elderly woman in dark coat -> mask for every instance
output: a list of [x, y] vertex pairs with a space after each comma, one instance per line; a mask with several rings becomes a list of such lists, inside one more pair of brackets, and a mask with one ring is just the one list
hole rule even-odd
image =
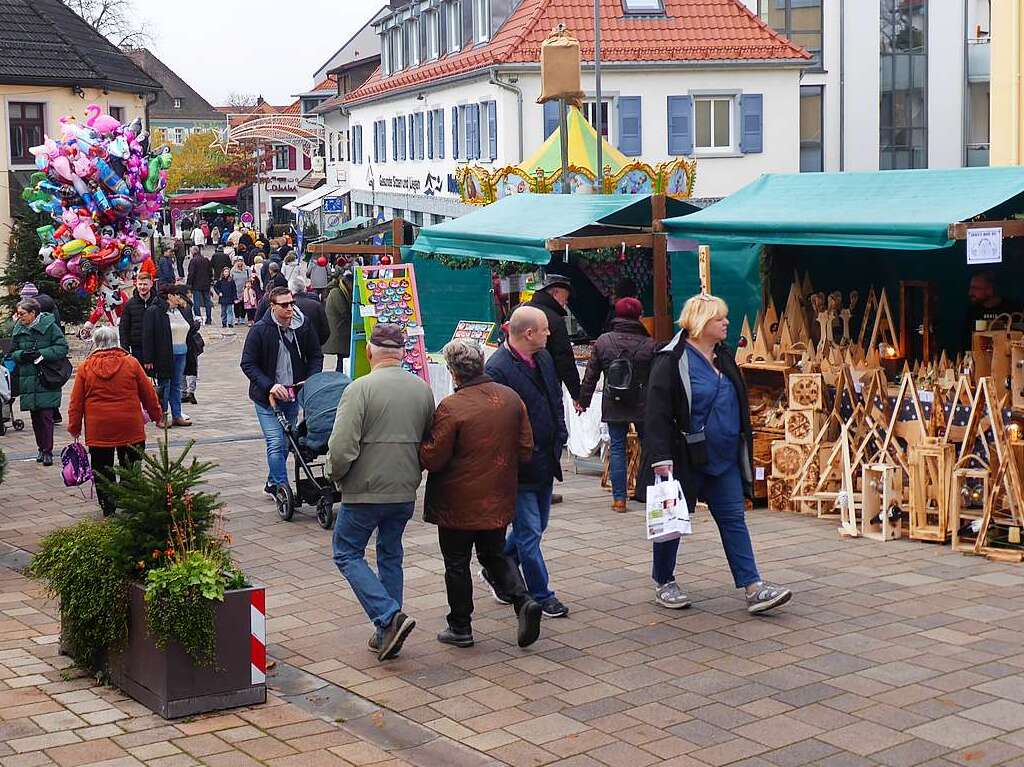
[[517, 643], [525, 648], [538, 638], [542, 607], [528, 595], [520, 571], [504, 553], [506, 529], [512, 519], [515, 506], [519, 462], [530, 461], [534, 442], [526, 407], [515, 392], [484, 375], [483, 350], [474, 342], [459, 339], [448, 343], [442, 351], [456, 387], [456, 392], [440, 402], [430, 431], [420, 448], [420, 464], [429, 472], [424, 503], [426, 521], [437, 525], [439, 542], [445, 565], [445, 582], [450, 610], [447, 627], [437, 637], [440, 642], [466, 648], [474, 644], [471, 626], [473, 606], [470, 560], [474, 544], [481, 564], [513, 603], [518, 617]]
[[15, 311], [17, 321], [14, 326], [12, 338], [11, 356], [17, 366], [16, 371], [21, 410], [29, 412], [38, 450], [36, 461], [46, 466], [52, 466], [54, 415], [61, 403], [61, 386], [55, 389], [45, 388], [39, 379], [39, 368], [43, 363], [59, 361], [67, 357], [69, 348], [62, 330], [52, 314], [41, 311], [40, 305], [34, 298], [20, 300]]
[[[673, 476], [680, 481], [690, 510], [699, 499], [706, 502], [719, 531], [735, 586], [745, 592], [748, 611], [755, 615], [785, 604], [791, 598], [791, 591], [762, 580], [759, 574], [745, 517], [744, 496], [752, 493], [752, 434], [746, 388], [732, 353], [725, 345], [729, 325], [725, 301], [707, 293], [691, 297], [685, 304], [679, 318], [680, 332], [655, 355], [648, 384], [642, 466], [648, 475], [644, 487], [652, 481], [651, 475]], [[652, 575], [656, 585], [655, 601], [670, 610], [688, 607], [690, 602], [676, 583], [674, 574], [679, 539], [653, 543]]]

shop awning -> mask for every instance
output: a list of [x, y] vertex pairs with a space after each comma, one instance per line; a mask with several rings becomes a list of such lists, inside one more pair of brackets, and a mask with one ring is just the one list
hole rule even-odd
[[238, 215], [238, 209], [234, 206], [226, 203], [214, 202], [209, 202], [199, 207], [197, 210], [204, 213], [213, 213], [225, 215]]
[[349, 191], [347, 187], [341, 187], [326, 185], [309, 192], [297, 198], [291, 202], [283, 206], [287, 211], [296, 212], [300, 209], [309, 212], [320, 208], [322, 204], [322, 198], [329, 196], [341, 196]]
[[1024, 193], [1024, 167], [992, 167], [939, 170], [898, 170], [874, 172], [767, 174], [713, 206], [687, 216], [665, 219], [665, 227], [673, 236], [701, 241], [716, 240], [720, 242], [855, 247], [900, 250], [946, 249], [954, 242], [948, 237], [949, 224], [965, 221], [1004, 205]]
[[168, 202], [171, 206], [180, 207], [198, 206], [210, 202], [235, 202], [242, 186], [236, 185], [227, 187], [214, 189], [204, 189], [170, 196]]
[[[550, 256], [546, 246], [548, 240], [572, 235], [590, 227], [604, 227], [617, 232], [613, 227], [651, 227], [651, 195], [596, 195], [520, 194], [509, 196], [464, 216], [422, 229], [413, 246], [414, 251], [424, 254], [441, 254], [460, 257], [542, 264], [548, 263]], [[681, 215], [697, 209], [683, 201], [666, 198], [666, 211], [671, 214]]]

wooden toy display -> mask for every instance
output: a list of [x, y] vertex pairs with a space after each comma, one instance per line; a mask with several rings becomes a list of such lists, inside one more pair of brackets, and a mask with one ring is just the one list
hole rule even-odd
[[[771, 302], [752, 325], [744, 318], [737, 358], [750, 390], [755, 440], [771, 438], [764, 487], [769, 509], [837, 519], [839, 535], [889, 541], [899, 537], [950, 545], [956, 550], [1001, 561], [1024, 562], [1024, 443], [1021, 424], [1024, 419], [1024, 333], [1013, 329], [1015, 319], [1007, 315], [975, 333], [971, 350], [951, 361], [943, 352], [938, 359], [909, 362], [904, 355], [913, 340], [919, 349], [933, 349], [930, 309], [919, 327], [901, 309], [898, 333], [887, 293], [871, 289], [864, 299], [854, 290], [850, 295], [814, 293], [807, 276], [794, 278], [781, 314]], [[931, 307], [928, 283], [901, 284], [901, 297], [913, 290], [922, 293]], [[912, 326], [921, 339], [907, 338]]]
[[420, 311], [413, 264], [386, 265], [356, 267], [353, 285], [353, 318], [350, 356], [352, 367], [352, 377], [357, 378], [370, 372], [365, 350], [367, 341], [377, 321], [400, 325], [407, 336], [402, 364], [403, 368], [419, 376], [429, 384], [429, 376], [422, 318]]

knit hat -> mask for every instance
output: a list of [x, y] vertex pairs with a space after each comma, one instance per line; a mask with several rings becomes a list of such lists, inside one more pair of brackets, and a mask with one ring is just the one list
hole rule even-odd
[[32, 298], [39, 295], [39, 291], [37, 287], [34, 283], [28, 282], [21, 287], [19, 294], [21, 298]]
[[641, 302], [635, 298], [628, 297], [617, 300], [614, 307], [616, 317], [626, 319], [637, 320], [642, 316], [643, 308]]

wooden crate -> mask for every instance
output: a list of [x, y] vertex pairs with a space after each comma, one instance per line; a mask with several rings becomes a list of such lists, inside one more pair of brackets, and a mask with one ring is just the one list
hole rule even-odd
[[789, 410], [823, 410], [825, 406], [825, 390], [824, 379], [820, 373], [794, 373], [788, 377], [788, 396]]
[[908, 455], [910, 491], [909, 496], [909, 535], [911, 539], [944, 543], [950, 536], [949, 513], [953, 466], [956, 460], [955, 447], [950, 444], [923, 444], [910, 446]]
[[860, 517], [862, 535], [867, 538], [883, 541], [893, 540], [902, 537], [903, 530], [902, 513], [894, 519], [891, 515], [892, 510], [901, 511], [902, 493], [902, 471], [894, 464], [866, 464], [862, 470], [862, 480], [863, 490]]
[[[990, 472], [986, 469], [958, 468], [954, 469], [950, 492], [949, 512], [949, 523], [953, 550], [965, 553], [974, 553], [977, 536], [963, 529], [967, 523], [983, 518], [985, 504], [992, 490]], [[972, 486], [980, 487], [980, 493], [976, 496], [964, 493], [964, 489]]]
[[824, 418], [821, 412], [809, 410], [788, 410], [785, 416], [785, 435], [786, 441], [796, 444], [809, 445], [813, 444], [824, 422]]
[[768, 494], [767, 479], [773, 474], [771, 445], [782, 435], [780, 431], [765, 429], [755, 429], [753, 435], [753, 462], [754, 478], [753, 491], [754, 499], [760, 501], [767, 500]]
[[790, 480], [796, 479], [802, 466], [806, 460], [809, 449], [807, 445], [793, 443], [782, 440], [776, 440], [771, 443], [770, 455], [772, 470], [771, 475]]

